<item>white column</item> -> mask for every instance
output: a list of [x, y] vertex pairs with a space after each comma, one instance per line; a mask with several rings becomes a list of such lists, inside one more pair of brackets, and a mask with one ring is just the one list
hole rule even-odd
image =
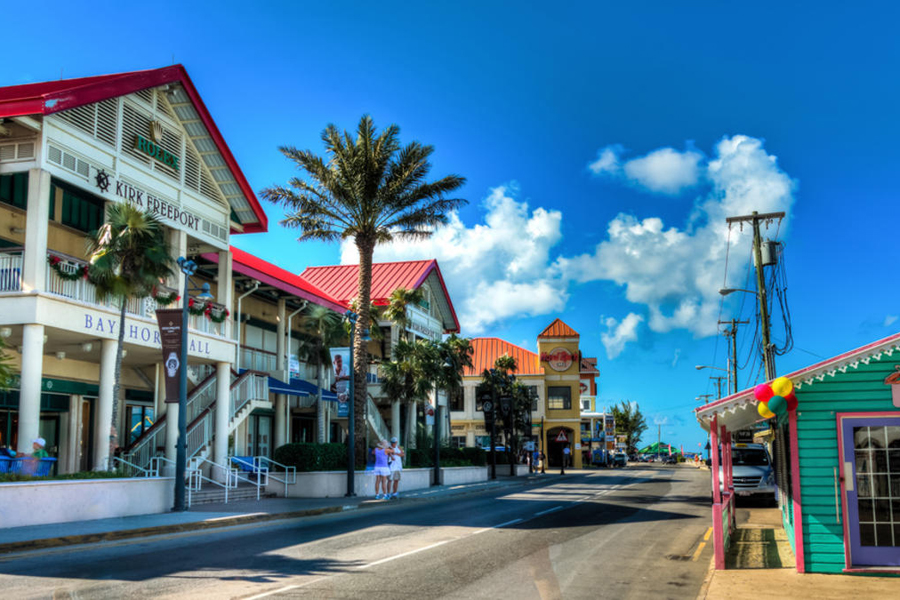
[[[225, 306], [232, 315], [236, 312], [233, 303], [233, 291], [232, 254], [227, 250], [223, 250], [218, 252], [218, 273], [217, 280], [216, 301]], [[233, 317], [228, 317], [223, 323], [224, 328], [221, 332], [223, 336], [232, 339], [233, 337]]]
[[114, 376], [117, 341], [113, 340], [101, 340], [101, 346], [99, 390], [95, 414], [94, 433], [94, 470], [108, 470], [109, 454], [109, 441], [114, 397], [113, 396]]
[[[228, 466], [228, 449], [229, 425], [231, 417], [230, 380], [231, 363], [219, 361], [216, 365], [216, 407], [214, 429], [214, 450], [213, 454], [215, 462], [223, 466]], [[216, 477], [223, 477], [224, 471], [216, 470]]]
[[[277, 304], [276, 362], [276, 370], [278, 378], [284, 378], [286, 329], [286, 306], [285, 301], [282, 297]], [[288, 420], [286, 414], [288, 409], [287, 398], [284, 394], [277, 394], [276, 397], [274, 422], [273, 449], [286, 444]]]
[[466, 447], [476, 447], [475, 438], [475, 431], [472, 427], [466, 430]]
[[392, 437], [397, 437], [399, 440], [400, 434], [400, 400], [394, 400], [391, 404], [391, 433]]
[[286, 301], [282, 298], [277, 301], [277, 308], [276, 359], [276, 370], [279, 378], [284, 378], [285, 360], [286, 326]]
[[23, 326], [22, 357], [22, 363], [21, 367], [18, 427], [18, 441], [17, 452], [21, 454], [29, 454], [33, 453], [32, 442], [39, 434], [41, 382], [43, 361], [44, 329], [43, 325], [33, 324], [27, 324]]
[[332, 443], [334, 440], [331, 439], [331, 424], [332, 402], [327, 401], [323, 403], [325, 410], [325, 443]]
[[274, 408], [275, 412], [274, 421], [273, 450], [285, 444], [287, 435], [286, 432], [287, 422], [286, 413], [288, 409], [287, 396], [283, 394], [277, 394]]
[[81, 425], [82, 404], [83, 400], [81, 395], [70, 395], [68, 417], [65, 430], [67, 431], [67, 458], [64, 465], [61, 465], [59, 471], [61, 473], [78, 471], [78, 466], [80, 461], [81, 435]]
[[[47, 253], [49, 222], [49, 212], [50, 176], [49, 172], [39, 169], [29, 169], [25, 240], [22, 279], [22, 288], [24, 292], [41, 291], [46, 288]], [[31, 439], [27, 450], [31, 451]]]
[[417, 404], [415, 401], [408, 403], [407, 422], [407, 436], [406, 445], [410, 448], [416, 448], [417, 418]]
[[155, 409], [154, 422], [166, 414], [168, 405], [165, 401], [165, 380], [163, 368], [161, 363], [154, 364], [154, 384], [155, 388], [154, 393], [154, 403]]

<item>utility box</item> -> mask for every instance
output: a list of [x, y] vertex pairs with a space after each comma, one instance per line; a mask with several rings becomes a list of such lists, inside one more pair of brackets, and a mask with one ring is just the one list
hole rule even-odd
[[[772, 266], [777, 264], [777, 258], [780, 242], [769, 240], [762, 240], [760, 247], [760, 251], [762, 263], [763, 266]], [[756, 262], [754, 253], [754, 266]]]

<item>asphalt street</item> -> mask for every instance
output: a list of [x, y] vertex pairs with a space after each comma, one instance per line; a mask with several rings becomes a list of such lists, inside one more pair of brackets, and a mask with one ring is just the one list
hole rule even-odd
[[382, 600], [397, 598], [696, 598], [708, 569], [712, 548], [708, 538], [710, 520], [708, 472], [685, 467], [638, 465], [624, 469], [548, 474], [528, 486], [423, 502], [386, 503], [383, 507], [303, 519], [11, 555], [0, 558], [0, 597], [7, 598], [375, 598]]

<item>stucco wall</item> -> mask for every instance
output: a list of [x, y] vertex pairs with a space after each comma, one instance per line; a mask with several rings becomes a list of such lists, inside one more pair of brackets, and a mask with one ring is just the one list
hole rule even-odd
[[173, 478], [135, 478], [131, 479], [110, 479], [8, 483], [0, 484], [0, 528], [14, 527], [161, 513], [170, 511], [174, 500]]
[[[346, 471], [324, 471], [322, 472], [311, 472], [297, 473], [297, 484], [287, 486], [287, 497], [315, 498], [330, 497], [343, 497], [347, 491], [347, 476]], [[403, 492], [430, 487], [432, 473], [431, 469], [404, 469], [398, 492]], [[374, 496], [375, 477], [371, 472], [356, 471], [354, 484], [355, 492], [358, 496]], [[270, 480], [266, 491], [281, 496], [285, 495], [284, 484]]]
[[447, 468], [442, 468], [442, 484], [448, 486], [488, 481], [488, 467], [449, 467]]

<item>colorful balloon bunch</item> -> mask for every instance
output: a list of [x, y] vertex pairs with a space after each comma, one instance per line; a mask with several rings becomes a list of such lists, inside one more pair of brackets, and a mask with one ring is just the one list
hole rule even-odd
[[758, 407], [758, 411], [761, 416], [766, 419], [771, 418], [777, 415], [781, 415], [789, 411], [794, 411], [797, 407], [797, 399], [793, 391], [793, 384], [787, 377], [778, 377], [770, 383], [759, 384], [754, 390], [754, 395], [759, 402]]

